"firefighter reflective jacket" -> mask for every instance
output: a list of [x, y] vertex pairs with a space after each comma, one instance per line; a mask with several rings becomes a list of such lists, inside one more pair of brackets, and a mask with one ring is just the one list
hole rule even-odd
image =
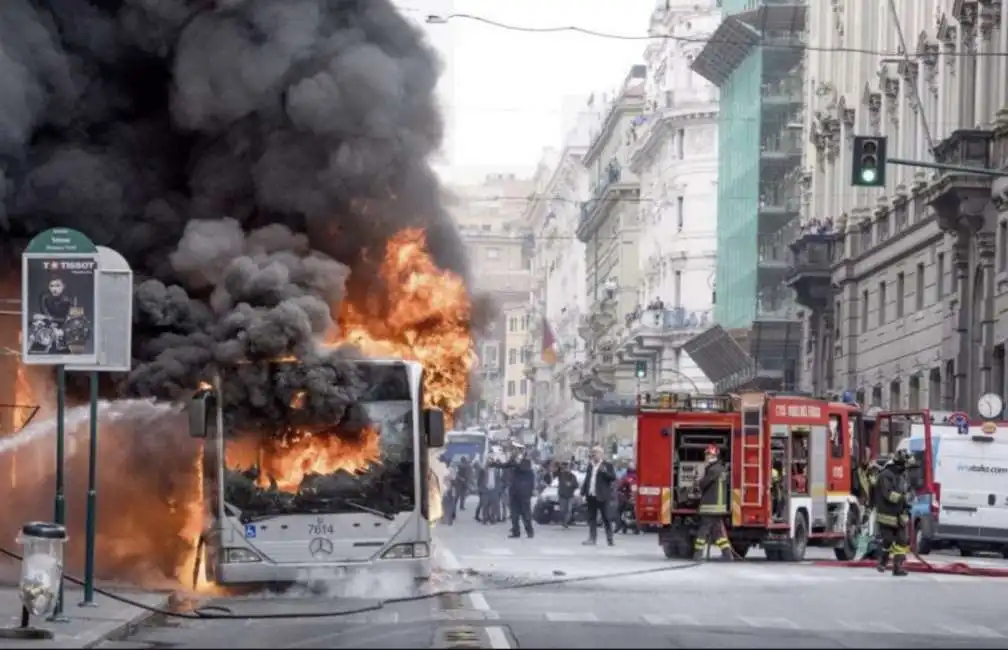
[[706, 467], [705, 471], [698, 483], [698, 487], [701, 492], [701, 498], [698, 510], [699, 514], [710, 514], [723, 515], [728, 513], [727, 497], [728, 493], [728, 475], [725, 465], [719, 460]]
[[906, 496], [908, 485], [904, 473], [897, 470], [891, 462], [880, 473], [873, 489], [875, 498], [876, 516], [876, 521], [880, 525], [898, 528], [905, 523], [906, 511], [908, 504]]

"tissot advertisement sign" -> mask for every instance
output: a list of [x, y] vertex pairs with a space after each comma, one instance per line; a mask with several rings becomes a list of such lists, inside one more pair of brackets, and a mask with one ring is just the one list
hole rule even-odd
[[73, 255], [59, 254], [49, 255], [26, 255], [23, 261], [23, 358], [26, 364], [64, 364], [93, 362], [96, 355], [96, 339], [95, 335], [98, 265], [96, 255]]

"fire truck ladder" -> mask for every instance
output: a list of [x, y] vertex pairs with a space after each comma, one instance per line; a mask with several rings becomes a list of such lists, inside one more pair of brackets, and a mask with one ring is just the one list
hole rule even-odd
[[[741, 447], [742, 453], [742, 502], [741, 506], [750, 506], [761, 507], [763, 503], [765, 481], [763, 476], [764, 466], [764, 456], [762, 410], [761, 408], [743, 408], [742, 413], [743, 431]], [[752, 460], [749, 452], [755, 450], [756, 461]], [[757, 496], [753, 501], [749, 496], [753, 490]]]

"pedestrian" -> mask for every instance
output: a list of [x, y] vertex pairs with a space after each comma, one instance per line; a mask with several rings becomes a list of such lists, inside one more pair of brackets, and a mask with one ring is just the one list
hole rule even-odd
[[558, 484], [557, 503], [563, 529], [569, 528], [573, 518], [573, 501], [579, 487], [579, 482], [576, 475], [571, 470], [567, 462], [561, 464], [558, 473]]
[[458, 511], [465, 511], [465, 501], [468, 494], [470, 481], [472, 477], [471, 472], [471, 466], [468, 457], [462, 456], [458, 466], [454, 483], [456, 493], [458, 501]]
[[484, 512], [486, 505], [483, 492], [483, 485], [486, 478], [485, 469], [478, 458], [472, 463], [472, 470], [475, 483], [477, 498], [477, 504], [474, 516], [475, 521], [482, 521], [481, 516]]
[[453, 525], [455, 519], [457, 503], [457, 498], [454, 485], [456, 469], [455, 466], [449, 466], [446, 474], [444, 478], [444, 492], [442, 495], [442, 517], [441, 521], [446, 525]]
[[910, 461], [909, 452], [900, 448], [879, 474], [876, 485], [872, 491], [875, 497], [876, 512], [876, 521], [882, 540], [883, 549], [877, 566], [878, 572], [884, 572], [891, 555], [893, 562], [892, 576], [906, 576], [907, 572], [903, 567], [907, 553], [910, 551], [908, 534], [906, 528], [909, 521], [910, 500], [909, 495], [910, 488], [905, 471]]
[[536, 480], [535, 471], [530, 459], [522, 455], [514, 457], [506, 463], [493, 465], [512, 470], [511, 481], [509, 488], [510, 496], [511, 532], [509, 538], [520, 538], [522, 524], [528, 538], [534, 538], [534, 531], [532, 523], [531, 500], [535, 491]]
[[591, 451], [591, 462], [588, 466], [584, 481], [581, 487], [581, 493], [586, 502], [589, 531], [589, 539], [584, 542], [585, 545], [593, 545], [597, 543], [598, 518], [601, 517], [607, 542], [610, 547], [614, 545], [610, 506], [615, 478], [615, 470], [611, 462], [604, 459], [603, 450], [600, 446], [594, 446]]
[[733, 561], [732, 549], [726, 530], [724, 521], [728, 513], [727, 503], [728, 491], [728, 473], [725, 465], [721, 462], [719, 448], [715, 445], [709, 445], [705, 452], [705, 464], [704, 472], [697, 485], [701, 495], [698, 511], [700, 522], [694, 546], [694, 560], [699, 561], [704, 560], [704, 546], [711, 541], [720, 549], [723, 561]]
[[478, 505], [476, 520], [486, 524], [494, 523], [499, 519], [497, 498], [499, 487], [499, 469], [488, 464], [488, 467], [480, 467], [478, 471], [479, 507]]

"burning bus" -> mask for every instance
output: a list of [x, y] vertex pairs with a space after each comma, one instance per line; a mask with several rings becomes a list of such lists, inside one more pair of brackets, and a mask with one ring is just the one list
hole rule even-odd
[[[328, 421], [317, 421], [319, 411], [306, 402], [315, 397], [311, 391], [292, 389], [279, 414], [279, 427], [244, 427], [230, 415], [239, 404], [229, 398], [226, 377], [219, 375], [198, 390], [188, 402], [189, 434], [203, 441], [202, 477], [205, 517], [200, 545], [207, 578], [220, 585], [265, 584], [282, 585], [306, 580], [338, 578], [358, 568], [400, 569], [421, 580], [430, 576], [432, 502], [427, 486], [430, 449], [443, 446], [445, 426], [442, 410], [424, 407], [424, 368], [416, 361], [370, 360], [352, 361], [353, 384], [360, 386], [357, 398]], [[268, 362], [264, 371], [278, 376], [298, 370], [299, 361]]]

